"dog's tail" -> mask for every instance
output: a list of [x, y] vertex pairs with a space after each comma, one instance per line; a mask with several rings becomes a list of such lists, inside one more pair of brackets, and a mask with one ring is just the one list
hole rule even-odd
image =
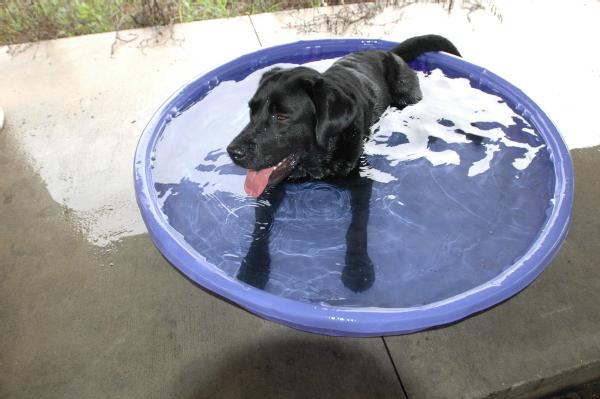
[[401, 57], [406, 62], [412, 61], [420, 55], [427, 52], [437, 51], [441, 51], [458, 56], [461, 56], [457, 48], [447, 39], [441, 36], [440, 35], [429, 35], [417, 36], [406, 40], [392, 49], [391, 52]]

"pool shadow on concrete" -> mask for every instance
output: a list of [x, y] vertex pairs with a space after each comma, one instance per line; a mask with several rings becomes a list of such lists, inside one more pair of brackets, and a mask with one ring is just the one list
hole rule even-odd
[[382, 360], [354, 345], [348, 340], [330, 339], [326, 340], [316, 339], [274, 339], [264, 340], [257, 345], [242, 346], [232, 354], [221, 359], [218, 367], [213, 366], [208, 371], [203, 360], [198, 360], [191, 363], [174, 383], [178, 386], [171, 388], [172, 392], [182, 392], [181, 398], [190, 399], [213, 398], [385, 398], [403, 398], [402, 389], [391, 368], [382, 365]]

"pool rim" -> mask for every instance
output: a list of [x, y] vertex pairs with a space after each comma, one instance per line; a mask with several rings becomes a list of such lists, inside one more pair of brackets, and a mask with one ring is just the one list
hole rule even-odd
[[523, 116], [542, 137], [553, 161], [555, 178], [554, 207], [534, 242], [521, 258], [492, 280], [452, 297], [426, 305], [408, 308], [339, 307], [315, 303], [302, 302], [281, 297], [250, 286], [227, 275], [211, 264], [190, 246], [176, 230], [169, 225], [159, 208], [151, 172], [155, 145], [167, 123], [190, 105], [188, 97], [193, 92], [207, 92], [220, 83], [220, 76], [236, 68], [247, 66], [250, 71], [263, 68], [293, 54], [305, 56], [306, 62], [338, 56], [342, 53], [370, 49], [388, 49], [397, 44], [386, 40], [356, 39], [322, 39], [301, 41], [263, 49], [241, 56], [213, 70], [195, 77], [175, 92], [153, 115], [139, 139], [134, 158], [134, 179], [136, 199], [144, 221], [155, 245], [168, 261], [194, 282], [260, 316], [301, 330], [328, 335], [359, 336], [375, 336], [405, 334], [455, 322], [500, 303], [516, 294], [533, 282], [555, 256], [564, 241], [569, 227], [573, 202], [574, 182], [572, 163], [568, 149], [557, 128], [543, 111], [518, 88], [486, 69], [445, 53], [428, 53], [418, 58], [416, 62], [443, 66], [467, 77], [471, 82], [492, 90], [498, 90], [516, 112]]

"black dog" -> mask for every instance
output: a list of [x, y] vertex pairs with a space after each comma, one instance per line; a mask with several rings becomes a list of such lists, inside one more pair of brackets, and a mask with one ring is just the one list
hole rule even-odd
[[346, 264], [342, 276], [343, 283], [355, 292], [370, 288], [374, 280], [373, 266], [367, 252], [367, 233], [368, 211], [372, 181], [359, 175], [358, 168], [363, 151], [363, 143], [369, 137], [370, 129], [389, 105], [401, 109], [422, 99], [417, 75], [406, 63], [426, 52], [441, 51], [461, 56], [455, 46], [445, 38], [434, 34], [408, 39], [389, 51], [367, 51], [350, 54], [338, 60], [323, 74], [303, 66], [285, 70], [276, 67], [263, 75], [256, 93], [250, 101], [250, 122], [226, 149], [234, 163], [249, 169], [245, 186], [247, 193], [265, 200], [270, 206], [257, 206], [254, 238], [237, 278], [262, 289], [269, 279], [268, 235], [262, 234], [269, 226], [284, 194], [284, 188], [277, 184], [284, 180], [326, 179], [351, 191], [352, 201], [352, 221], [346, 236], [347, 247]]

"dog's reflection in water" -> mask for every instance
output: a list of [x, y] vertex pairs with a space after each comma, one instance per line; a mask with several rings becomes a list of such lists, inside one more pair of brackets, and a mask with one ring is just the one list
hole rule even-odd
[[[372, 188], [372, 180], [366, 177], [361, 177], [357, 169], [348, 176], [342, 178], [327, 180], [327, 182], [349, 191], [351, 196], [351, 221], [346, 234], [346, 244], [345, 265], [342, 272], [341, 282], [349, 289], [356, 292], [364, 291], [373, 285], [375, 277], [373, 264], [368, 254], [367, 241], [367, 228], [369, 216], [369, 205]], [[243, 260], [237, 276], [239, 280], [258, 288], [263, 289], [269, 281], [270, 272], [269, 233], [277, 211], [285, 194], [285, 185], [277, 185], [266, 190], [259, 199], [264, 205], [255, 208], [255, 224], [249, 249]], [[308, 241], [306, 245], [315, 245]]]

